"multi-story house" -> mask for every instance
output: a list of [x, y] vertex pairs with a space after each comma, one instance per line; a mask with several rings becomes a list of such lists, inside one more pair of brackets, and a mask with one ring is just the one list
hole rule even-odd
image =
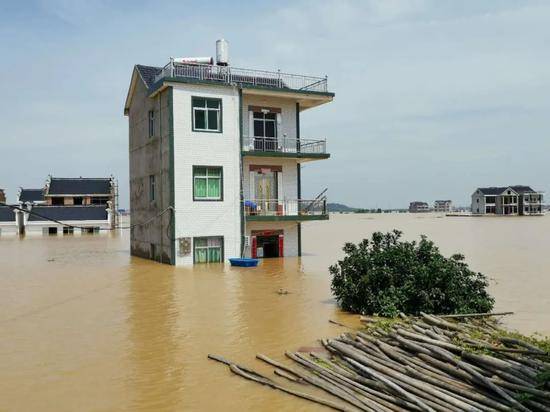
[[324, 193], [312, 200], [302, 200], [301, 166], [303, 162], [329, 158], [325, 140], [305, 138], [302, 134], [300, 118], [303, 112], [316, 106], [332, 101], [334, 94], [327, 90], [327, 78], [236, 68], [229, 65], [226, 41], [217, 41], [217, 63], [210, 58], [172, 59], [163, 67], [135, 65], [124, 109], [129, 121], [130, 181], [131, 253], [135, 255], [177, 265], [223, 261], [232, 256], [276, 257], [301, 255], [301, 221], [328, 219]]
[[515, 185], [517, 186], [499, 187], [492, 187], [478, 188], [472, 195], [471, 210], [473, 214], [519, 215], [541, 215], [543, 212], [542, 204], [543, 200], [543, 192], [534, 191], [530, 186]]
[[434, 212], [442, 212], [446, 213], [451, 212], [453, 208], [452, 205], [452, 201], [450, 200], [435, 200], [434, 205]]
[[430, 211], [428, 203], [420, 201], [414, 201], [409, 203], [409, 213], [423, 213], [428, 212]]

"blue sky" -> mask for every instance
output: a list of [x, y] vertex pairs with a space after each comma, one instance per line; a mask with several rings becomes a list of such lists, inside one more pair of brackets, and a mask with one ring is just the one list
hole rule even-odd
[[18, 186], [40, 187], [47, 176], [99, 176], [113, 174], [119, 178], [122, 206], [127, 206], [128, 192], [127, 118], [123, 117], [123, 106], [133, 64], [164, 65], [170, 56], [214, 55], [215, 40], [224, 36], [230, 43], [230, 61], [235, 66], [328, 76], [330, 89], [337, 94], [334, 103], [302, 113], [302, 137], [327, 138], [331, 160], [307, 163], [304, 169], [304, 196], [311, 196], [328, 186], [330, 200], [365, 207], [406, 207], [411, 200], [453, 199], [456, 204], [467, 204], [475, 186], [525, 184], [550, 193], [549, 169], [550, 139], [550, 1], [458, 1], [448, 0], [320, 1], [236, 2], [88, 1], [54, 0], [0, 3], [0, 88], [2, 92], [0, 120], [3, 130], [0, 163], [0, 187], [7, 188], [8, 200], [14, 202]]

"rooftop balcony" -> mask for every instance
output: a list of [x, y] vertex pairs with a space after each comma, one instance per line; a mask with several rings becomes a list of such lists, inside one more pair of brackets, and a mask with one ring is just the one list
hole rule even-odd
[[243, 137], [242, 156], [282, 157], [302, 158], [311, 160], [316, 159], [325, 159], [330, 157], [326, 150], [326, 140], [316, 139], [300, 139], [284, 137], [280, 138], [248, 137]]
[[295, 91], [309, 93], [329, 94], [327, 86], [327, 77], [316, 77], [285, 73], [278, 71], [268, 71], [238, 68], [229, 66], [222, 66], [207, 64], [183, 63], [177, 63], [171, 60], [155, 77], [155, 83], [165, 78], [176, 79], [181, 79], [230, 85], [238, 85], [244, 87], [252, 87], [263, 88], [286, 91]]
[[295, 199], [275, 200], [246, 200], [244, 203], [245, 216], [247, 221], [295, 221], [318, 220], [328, 220], [327, 200], [325, 196], [314, 200]]

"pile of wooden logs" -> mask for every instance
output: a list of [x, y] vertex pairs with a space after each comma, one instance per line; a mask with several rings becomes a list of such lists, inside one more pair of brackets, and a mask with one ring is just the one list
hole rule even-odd
[[[365, 330], [346, 333], [336, 338], [320, 341], [327, 351], [311, 353], [287, 352], [286, 356], [298, 365], [292, 367], [259, 354], [257, 358], [275, 367], [274, 373], [290, 382], [285, 385], [245, 367], [240, 366], [214, 355], [208, 357], [228, 364], [233, 372], [245, 378], [326, 406], [341, 411], [487, 411], [550, 411], [550, 356], [545, 350], [529, 341], [509, 334], [499, 328], [496, 322], [486, 320], [485, 314], [477, 314], [465, 317], [446, 317], [424, 314], [414, 318], [403, 315], [397, 320], [381, 322], [368, 318], [361, 319], [368, 325]], [[306, 391], [308, 384], [320, 389], [331, 397], [320, 397]]]

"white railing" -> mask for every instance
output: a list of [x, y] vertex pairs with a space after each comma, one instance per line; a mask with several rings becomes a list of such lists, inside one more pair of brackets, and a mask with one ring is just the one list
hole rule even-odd
[[296, 216], [327, 215], [327, 202], [325, 197], [312, 200], [296, 199], [272, 200], [260, 199], [244, 200], [244, 210], [246, 216]]
[[167, 77], [178, 77], [203, 81], [224, 83], [227, 84], [239, 84], [247, 86], [252, 86], [285, 89], [320, 92], [327, 92], [327, 77], [314, 77], [278, 72], [238, 68], [227, 66], [222, 66], [203, 64], [177, 63], [170, 61], [155, 77], [155, 82]]
[[326, 154], [326, 140], [300, 139], [284, 137], [278, 138], [250, 137], [243, 137], [243, 151], [277, 152], [282, 153], [293, 153], [316, 154]]

